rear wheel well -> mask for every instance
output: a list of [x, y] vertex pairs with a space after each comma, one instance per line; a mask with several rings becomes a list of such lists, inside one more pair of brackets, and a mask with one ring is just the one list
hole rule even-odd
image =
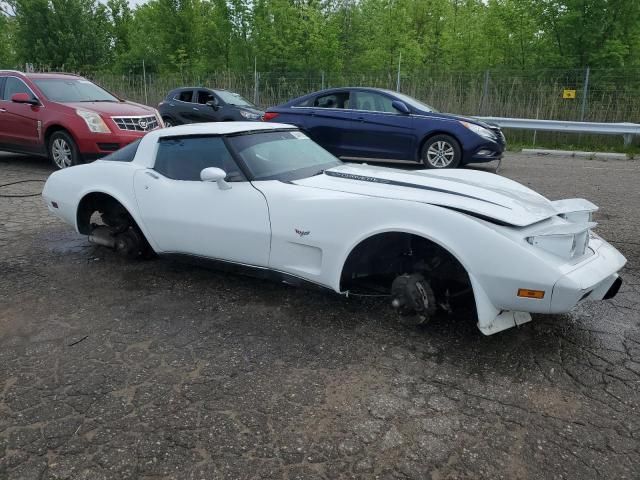
[[130, 224], [139, 228], [134, 220], [126, 209], [120, 202], [110, 195], [100, 192], [93, 192], [84, 196], [80, 202], [77, 211], [77, 221], [78, 231], [83, 234], [88, 235], [91, 233], [91, 220], [94, 213], [99, 212], [102, 216], [106, 215], [108, 219], [113, 219], [116, 221], [128, 221]]
[[466, 270], [456, 257], [439, 244], [418, 235], [402, 232], [386, 232], [374, 235], [360, 242], [349, 254], [344, 264], [340, 280], [340, 291], [368, 289], [384, 293], [389, 293], [394, 279], [399, 275], [421, 273], [428, 279], [437, 295], [447, 295], [467, 290], [472, 286]]
[[153, 250], [145, 236], [127, 209], [116, 198], [101, 192], [93, 192], [83, 197], [78, 206], [76, 219], [79, 232], [89, 236], [89, 241], [113, 249], [123, 256], [131, 259], [140, 257], [149, 259], [155, 255]]

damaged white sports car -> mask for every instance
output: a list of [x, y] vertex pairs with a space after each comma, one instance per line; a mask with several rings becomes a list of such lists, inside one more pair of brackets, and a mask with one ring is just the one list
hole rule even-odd
[[465, 291], [473, 292], [480, 330], [487, 335], [530, 321], [530, 313], [557, 313], [570, 311], [578, 302], [612, 298], [622, 284], [617, 273], [627, 260], [593, 231], [592, 214], [598, 207], [583, 199], [550, 201], [518, 183], [493, 174], [468, 170], [410, 171], [342, 163], [294, 128], [284, 124], [231, 122], [187, 125], [150, 132], [144, 138], [101, 160], [52, 173], [42, 194], [49, 210], [88, 236], [90, 241], [132, 257], [149, 254], [183, 256], [276, 278], [286, 283], [319, 285], [343, 294], [350, 292], [379, 292], [390, 295], [391, 303], [401, 315], [423, 322], [439, 308], [449, 308], [451, 298]]

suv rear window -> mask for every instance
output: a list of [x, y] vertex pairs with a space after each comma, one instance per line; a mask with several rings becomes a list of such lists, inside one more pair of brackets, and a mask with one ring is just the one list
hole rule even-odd
[[109, 155], [102, 158], [101, 160], [113, 161], [126, 162], [132, 162], [135, 156], [140, 143], [140, 138], [113, 153]]
[[184, 102], [186, 102], [191, 103], [192, 101], [193, 92], [190, 90], [186, 91], [179, 92], [174, 95], [174, 99]]

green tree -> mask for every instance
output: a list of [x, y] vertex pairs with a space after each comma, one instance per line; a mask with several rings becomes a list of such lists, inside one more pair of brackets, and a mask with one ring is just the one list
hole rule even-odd
[[26, 62], [59, 68], [78, 69], [93, 67], [106, 63], [110, 58], [110, 31], [111, 27], [106, 7], [93, 0], [15, 0], [15, 43], [18, 60], [22, 63]]
[[14, 39], [14, 19], [8, 6], [3, 6], [0, 2], [0, 68], [4, 68], [13, 67], [15, 62], [15, 53], [13, 49]]

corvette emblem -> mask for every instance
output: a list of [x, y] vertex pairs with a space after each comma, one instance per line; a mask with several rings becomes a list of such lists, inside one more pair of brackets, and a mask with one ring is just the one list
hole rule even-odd
[[301, 237], [305, 236], [310, 234], [310, 231], [305, 231], [297, 229], [295, 229], [295, 232]]

